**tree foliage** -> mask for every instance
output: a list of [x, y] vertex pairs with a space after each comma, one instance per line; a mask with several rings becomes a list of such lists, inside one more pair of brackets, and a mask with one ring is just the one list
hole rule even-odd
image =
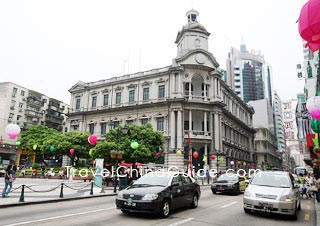
[[[147, 125], [137, 126], [139, 125], [129, 125], [127, 134], [123, 134], [123, 126], [120, 126], [106, 134], [104, 141], [99, 142], [93, 150], [93, 158], [104, 158], [105, 162], [113, 164], [116, 160], [110, 158], [110, 152], [114, 150], [123, 152], [123, 159], [120, 161], [131, 162], [137, 161], [143, 163], [162, 161], [156, 155], [160, 148], [164, 144], [165, 140], [162, 133], [159, 131], [154, 131], [151, 125], [147, 124]], [[131, 148], [131, 141], [136, 141], [139, 145], [137, 149], [135, 150]]]

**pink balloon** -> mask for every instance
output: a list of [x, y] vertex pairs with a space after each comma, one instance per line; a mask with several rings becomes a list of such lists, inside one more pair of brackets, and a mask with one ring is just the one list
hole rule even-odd
[[10, 139], [14, 139], [19, 135], [21, 130], [19, 126], [15, 124], [9, 124], [8, 126], [7, 124], [6, 131], [6, 132]]
[[95, 145], [97, 143], [97, 139], [96, 135], [91, 135], [88, 137], [88, 141], [91, 145]]
[[70, 149], [70, 154], [73, 155], [74, 155], [75, 150], [74, 149]]
[[156, 156], [159, 157], [161, 156], [162, 152], [163, 151], [160, 151], [156, 153]]
[[309, 98], [307, 101], [306, 106], [310, 115], [314, 118], [318, 120], [320, 120], [320, 96], [316, 96]]

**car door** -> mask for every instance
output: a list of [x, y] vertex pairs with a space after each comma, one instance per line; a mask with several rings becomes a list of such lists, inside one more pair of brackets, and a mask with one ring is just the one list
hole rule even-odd
[[185, 192], [183, 185], [183, 183], [182, 179], [181, 174], [177, 174], [172, 178], [171, 187], [171, 204], [172, 208], [177, 208], [183, 206], [185, 201], [183, 200]]
[[183, 199], [184, 203], [184, 205], [189, 205], [191, 203], [193, 196], [195, 192], [195, 189], [191, 179], [187, 174], [183, 174], [182, 176], [181, 174], [183, 181], [184, 197]]

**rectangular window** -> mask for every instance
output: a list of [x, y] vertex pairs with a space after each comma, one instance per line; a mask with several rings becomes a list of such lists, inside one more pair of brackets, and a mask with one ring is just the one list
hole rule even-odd
[[17, 121], [19, 121], [22, 116], [21, 115], [17, 115]]
[[146, 125], [148, 122], [148, 118], [143, 118], [142, 120], [141, 118], [141, 123], [142, 125]]
[[19, 102], [19, 108], [22, 108], [23, 107], [23, 103]]
[[157, 118], [157, 130], [160, 131], [164, 131], [164, 117], [161, 117]]
[[129, 93], [129, 103], [133, 103], [134, 102], [135, 94], [135, 90], [130, 90]]
[[144, 101], [149, 100], [149, 87], [145, 87], [147, 88], [143, 88], [143, 99]]
[[17, 89], [18, 88], [14, 87], [12, 93], [13, 94], [17, 94]]
[[17, 101], [12, 100], [11, 103], [10, 108], [13, 109], [14, 109], [16, 102]]
[[72, 128], [73, 131], [77, 131], [79, 127], [79, 125], [73, 125]]
[[97, 100], [97, 96], [93, 96], [92, 99], [91, 107], [94, 108], [96, 107]]
[[164, 98], [165, 96], [165, 85], [160, 85], [158, 88], [158, 98]]
[[113, 127], [114, 129], [118, 127], [119, 127], [119, 121], [113, 121]]
[[133, 124], [134, 121], [132, 120], [128, 120], [126, 121], [127, 125]]
[[21, 90], [21, 96], [25, 96], [25, 91], [23, 90]]
[[80, 109], [80, 98], [77, 98], [76, 100], [76, 104], [75, 109], [78, 110]]
[[121, 92], [117, 92], [119, 93], [116, 93], [116, 103], [118, 106], [121, 102]]
[[109, 104], [109, 94], [105, 94], [103, 97], [103, 106], [108, 106]]
[[90, 134], [94, 134], [94, 127], [95, 127], [93, 123], [89, 124], [89, 132]]
[[106, 123], [105, 122], [100, 124], [101, 130], [101, 135], [107, 134], [106, 133]]

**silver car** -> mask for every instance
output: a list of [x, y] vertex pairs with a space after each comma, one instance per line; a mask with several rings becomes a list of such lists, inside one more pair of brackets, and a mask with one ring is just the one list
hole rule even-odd
[[294, 178], [290, 173], [281, 171], [261, 171], [255, 175], [250, 182], [250, 183], [245, 191], [243, 199], [244, 209], [245, 212], [248, 213], [252, 211], [257, 211], [275, 213], [287, 215], [291, 215], [295, 219], [297, 219], [297, 211], [301, 209], [301, 205], [299, 193], [299, 185], [296, 184]]

